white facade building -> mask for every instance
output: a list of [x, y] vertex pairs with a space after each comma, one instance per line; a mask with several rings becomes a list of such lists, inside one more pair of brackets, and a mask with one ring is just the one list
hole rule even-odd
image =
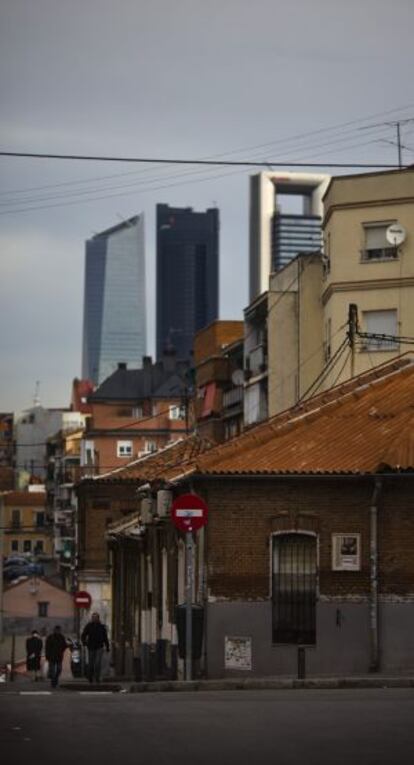
[[[322, 246], [321, 227], [323, 212], [322, 199], [331, 178], [323, 174], [262, 172], [250, 177], [249, 263], [249, 298], [251, 302], [259, 295], [268, 290], [270, 274], [287, 264], [290, 260], [301, 252], [321, 251]], [[302, 204], [302, 212], [285, 212], [280, 204], [280, 196], [293, 196], [300, 199]]]

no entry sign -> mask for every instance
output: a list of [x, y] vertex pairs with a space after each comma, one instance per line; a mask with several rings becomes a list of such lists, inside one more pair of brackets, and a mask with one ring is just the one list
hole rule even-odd
[[79, 591], [74, 594], [74, 603], [77, 608], [90, 608], [92, 601], [91, 595], [86, 591]]
[[176, 528], [184, 532], [189, 532], [196, 531], [207, 524], [208, 507], [202, 498], [195, 494], [191, 493], [179, 496], [172, 504], [171, 513], [172, 520]]

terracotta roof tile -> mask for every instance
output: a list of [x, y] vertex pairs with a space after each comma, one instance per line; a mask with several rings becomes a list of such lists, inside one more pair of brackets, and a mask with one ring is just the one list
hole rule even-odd
[[170, 480], [174, 477], [192, 471], [194, 467], [196, 458], [213, 447], [213, 443], [204, 438], [200, 438], [196, 433], [174, 443], [152, 454], [133, 461], [122, 467], [96, 477], [92, 480], [102, 482], [109, 482], [130, 480], [135, 481], [152, 481], [158, 479]]
[[[412, 357], [406, 356], [313, 398], [275, 417], [231, 441], [216, 447], [197, 459], [196, 472], [203, 474], [309, 474], [372, 473], [378, 471], [386, 461], [391, 469], [414, 470], [414, 363]], [[394, 442], [394, 453], [389, 451]]]

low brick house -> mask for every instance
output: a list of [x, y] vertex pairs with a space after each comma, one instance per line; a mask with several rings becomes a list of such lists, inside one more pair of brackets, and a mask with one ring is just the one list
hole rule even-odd
[[[141, 493], [144, 503], [166, 488], [174, 495], [191, 490], [203, 496], [209, 507], [208, 527], [197, 534], [194, 600], [204, 606], [205, 619], [204, 652], [199, 671], [212, 678], [228, 675], [293, 675], [297, 673], [298, 648], [304, 648], [308, 675], [355, 674], [376, 671], [402, 672], [414, 669], [414, 652], [411, 638], [414, 626], [414, 362], [407, 355], [310, 400], [244, 433], [238, 438], [194, 456], [184, 464], [171, 465], [146, 480], [141, 472]], [[135, 659], [136, 676], [174, 676], [181, 671], [176, 656], [175, 606], [184, 599], [185, 562], [183, 540], [153, 503], [151, 513], [146, 505], [108, 528], [113, 566], [113, 593], [125, 673], [133, 671], [127, 655]]]
[[4, 591], [3, 598], [4, 620], [4, 629], [5, 635], [29, 635], [32, 630], [36, 628], [43, 637], [54, 629], [54, 625], [60, 625], [64, 634], [71, 636], [74, 631], [74, 607], [72, 595], [44, 577], [25, 577], [7, 586]]

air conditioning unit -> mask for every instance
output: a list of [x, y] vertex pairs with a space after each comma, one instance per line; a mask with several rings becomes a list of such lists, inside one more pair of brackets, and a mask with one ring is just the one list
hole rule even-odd
[[172, 501], [172, 492], [168, 490], [159, 490], [157, 493], [157, 514], [159, 518], [165, 518], [169, 517]]
[[141, 501], [141, 508], [140, 506], [141, 514], [141, 520], [142, 524], [148, 524], [152, 522], [153, 518], [153, 502], [152, 498], [148, 497], [144, 497]]

